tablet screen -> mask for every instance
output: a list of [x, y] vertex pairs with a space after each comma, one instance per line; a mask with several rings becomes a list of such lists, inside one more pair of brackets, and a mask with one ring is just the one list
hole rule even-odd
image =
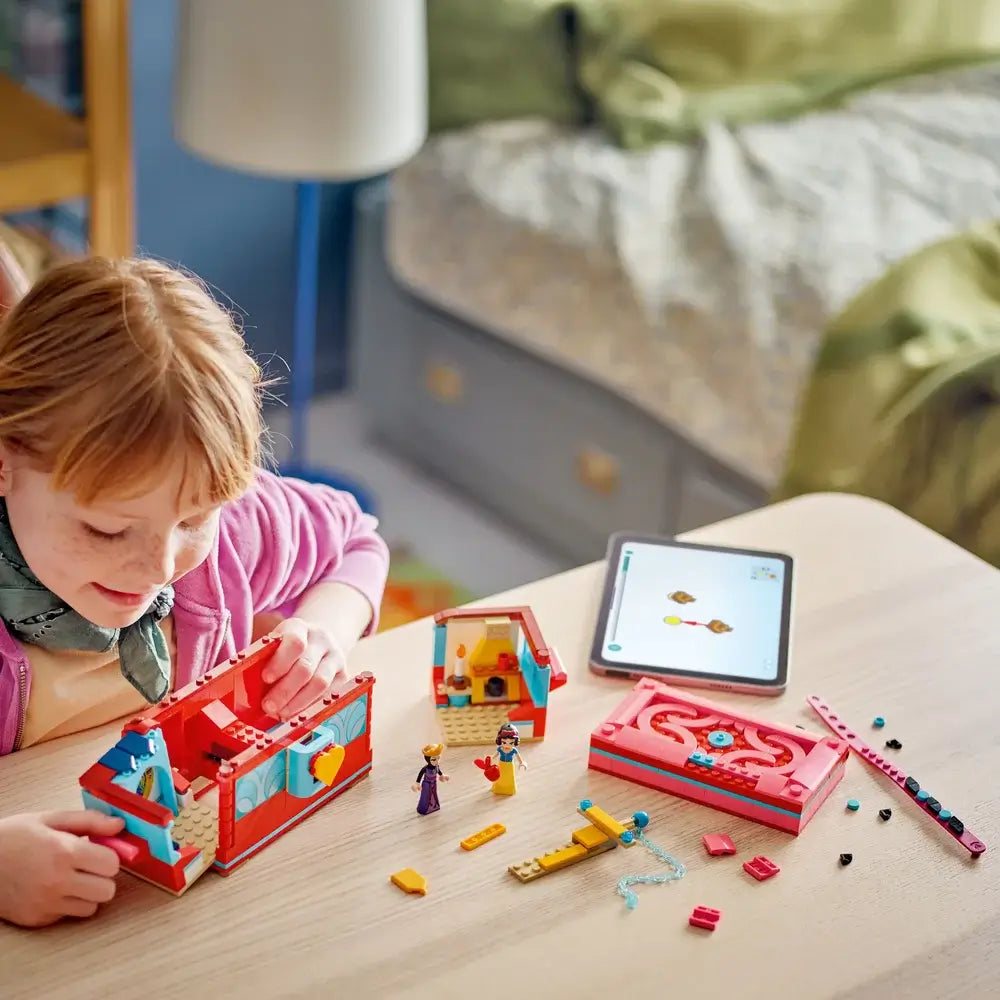
[[791, 564], [785, 556], [626, 540], [618, 550], [616, 571], [604, 632], [602, 655], [606, 662], [758, 681], [771, 681], [784, 674], [787, 649]]

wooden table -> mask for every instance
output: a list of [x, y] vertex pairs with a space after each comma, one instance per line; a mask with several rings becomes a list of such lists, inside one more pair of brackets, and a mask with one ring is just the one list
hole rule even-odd
[[[244, 997], [447, 998], [727, 997], [986, 998], [1000, 989], [1000, 884], [995, 863], [1000, 850], [997, 623], [1000, 573], [889, 509], [856, 497], [818, 496], [792, 501], [692, 533], [692, 538], [788, 551], [797, 559], [796, 639], [789, 689], [782, 698], [719, 697], [773, 719], [824, 731], [803, 700], [819, 692], [864, 733], [877, 714], [888, 721], [878, 738], [898, 737], [905, 747], [893, 754], [987, 843], [987, 853], [975, 862], [882, 776], [852, 755], [845, 780], [799, 839], [586, 769], [588, 733], [631, 685], [594, 676], [585, 667], [602, 570], [595, 564], [527, 586], [485, 603], [531, 603], [549, 642], [559, 647], [571, 679], [553, 698], [548, 740], [524, 746], [528, 766], [514, 799], [495, 801], [468, 748], [449, 751], [441, 813], [418, 817], [410, 785], [422, 761], [418, 749], [435, 734], [429, 696], [431, 633], [427, 622], [405, 626], [362, 643], [352, 664], [375, 671], [372, 776], [226, 879], [210, 873], [178, 900], [123, 874], [118, 897], [94, 919], [37, 932], [0, 927], [0, 997], [19, 998], [178, 996]], [[614, 887], [623, 873], [661, 870], [642, 848], [614, 851], [527, 885], [513, 880], [506, 866], [559, 844], [582, 822], [575, 807], [586, 796], [619, 816], [646, 809], [653, 819], [647, 834], [688, 865], [687, 877], [668, 885], [639, 886], [640, 905], [629, 912]], [[4, 812], [77, 805], [77, 776], [104, 751], [114, 734], [107, 729], [0, 760], [0, 801]], [[391, 871], [413, 866], [430, 880], [428, 896], [404, 896], [387, 881]], [[507, 824], [508, 834], [470, 854], [459, 850], [459, 840], [496, 820]], [[742, 873], [741, 861], [760, 852], [779, 862], [781, 875], [760, 884]], [[729, 832], [740, 851], [736, 858], [707, 858], [700, 842], [704, 832]], [[724, 911], [714, 934], [688, 927], [688, 915], [700, 903]], [[849, 795], [862, 801], [859, 813], [844, 810]], [[854, 853], [851, 867], [838, 865], [840, 852]], [[876, 817], [884, 805], [894, 810], [888, 824]]]

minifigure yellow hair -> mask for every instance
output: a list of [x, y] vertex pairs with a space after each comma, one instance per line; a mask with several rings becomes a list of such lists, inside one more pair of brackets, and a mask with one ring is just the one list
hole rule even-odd
[[430, 744], [423, 747], [422, 754], [426, 757], [439, 757], [442, 753], [444, 748], [442, 744]]

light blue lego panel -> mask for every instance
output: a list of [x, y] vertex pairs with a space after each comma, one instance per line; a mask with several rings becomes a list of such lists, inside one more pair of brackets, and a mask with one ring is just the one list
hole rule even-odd
[[446, 657], [447, 625], [435, 625], [434, 630], [434, 655], [433, 666], [446, 666]]
[[144, 735], [131, 731], [124, 734], [117, 744], [101, 758], [100, 763], [118, 772], [112, 780], [113, 784], [166, 807], [176, 816], [179, 811], [179, 804], [174, 786], [170, 762], [161, 730], [157, 728]]
[[550, 667], [542, 667], [537, 664], [526, 641], [522, 641], [521, 649], [519, 655], [522, 677], [535, 706], [540, 708], [547, 705], [550, 684], [551, 672]]
[[122, 817], [125, 821], [125, 830], [146, 842], [153, 857], [171, 866], [180, 860], [180, 854], [174, 846], [172, 832], [173, 824], [163, 827], [149, 823], [102, 800], [97, 798], [84, 789], [82, 795], [84, 807], [112, 816]]
[[369, 695], [366, 693], [322, 723], [323, 728], [332, 732], [335, 742], [345, 747], [354, 740], [365, 735], [367, 727], [368, 701]]
[[237, 821], [247, 815], [264, 802], [285, 790], [286, 784], [286, 751], [282, 750], [273, 757], [265, 761], [252, 771], [237, 780], [235, 788], [235, 813]]
[[[235, 792], [236, 820], [241, 819], [270, 798], [286, 790], [292, 791], [287, 782], [289, 765], [286, 749], [237, 780]], [[329, 732], [331, 736], [330, 742], [344, 746], [367, 733], [368, 693], [366, 693], [317, 727]], [[310, 758], [320, 747], [315, 743], [310, 751]], [[317, 790], [325, 786], [317, 784]]]
[[288, 780], [287, 785], [289, 794], [299, 798], [310, 798], [328, 787], [313, 777], [310, 770], [310, 763], [315, 754], [338, 743], [333, 731], [320, 725], [304, 739], [288, 748]]

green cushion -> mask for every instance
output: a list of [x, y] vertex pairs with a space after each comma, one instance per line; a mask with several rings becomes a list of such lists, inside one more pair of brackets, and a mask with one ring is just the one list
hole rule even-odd
[[539, 116], [562, 124], [581, 121], [585, 107], [575, 85], [570, 40], [565, 24], [563, 0], [428, 0], [429, 102], [429, 123], [432, 131], [459, 127], [482, 121]]

